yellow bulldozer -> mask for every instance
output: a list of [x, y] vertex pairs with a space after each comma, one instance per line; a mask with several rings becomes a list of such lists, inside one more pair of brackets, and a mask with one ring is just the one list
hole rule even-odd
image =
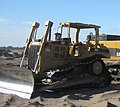
[[[36, 32], [40, 24], [36, 22], [32, 25], [32, 29], [30, 34], [28, 38], [27, 39], [19, 69], [18, 67], [0, 67], [0, 77], [1, 75], [0, 81], [4, 84], [0, 84], [0, 92], [17, 94], [17, 95], [22, 97], [25, 98], [30, 98], [34, 87], [39, 84], [39, 86], [38, 90], [41, 91], [62, 89], [68, 87], [80, 86], [87, 87], [103, 87], [109, 85], [111, 82], [111, 76], [104, 63], [101, 58], [108, 58], [110, 57], [110, 53], [108, 49], [104, 45], [100, 45], [98, 39], [100, 26], [89, 24], [70, 22], [61, 22], [58, 27], [57, 31], [54, 36], [54, 39], [50, 39], [53, 37], [51, 33], [53, 22], [49, 21], [48, 20], [45, 24], [46, 28], [43, 36], [41, 39], [37, 39], [36, 36]], [[83, 29], [93, 29], [95, 32], [95, 44], [90, 43], [90, 38], [88, 37], [86, 42], [82, 43], [79, 39], [81, 35], [80, 32]], [[24, 63], [24, 58], [27, 57], [28, 59], [28, 69], [23, 67], [22, 67]], [[74, 30], [74, 34], [73, 36], [70, 29]], [[64, 30], [67, 32], [65, 35]], [[71, 39], [74, 37], [74, 40]]]

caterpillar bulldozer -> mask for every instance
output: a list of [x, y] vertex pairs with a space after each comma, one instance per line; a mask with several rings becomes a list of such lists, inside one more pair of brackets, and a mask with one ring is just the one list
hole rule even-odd
[[[95, 25], [91, 24], [78, 23], [70, 22], [61, 22], [58, 27], [57, 31], [54, 36], [56, 38], [52, 40], [51, 32], [53, 23], [54, 22], [48, 21], [45, 24], [46, 28], [43, 36], [42, 39], [37, 39], [36, 36], [36, 32], [40, 24], [36, 22], [32, 25], [32, 29], [30, 34], [26, 42], [25, 48], [23, 54], [22, 61], [21, 59], [20, 67], [0, 67], [0, 76], [3, 78], [0, 78], [0, 82], [2, 82], [2, 84], [0, 84], [0, 92], [16, 94], [17, 95], [24, 98], [30, 98], [34, 88], [35, 88], [36, 86], [39, 91], [54, 90], [64, 89], [64, 88], [77, 86], [86, 87], [103, 87], [109, 85], [111, 82], [111, 76], [102, 60], [102, 58], [108, 58], [110, 57], [110, 53], [108, 49], [104, 45], [100, 45], [98, 39], [97, 41], [97, 36], [99, 36], [99, 30], [100, 26]], [[87, 38], [87, 41], [83, 43], [79, 40], [80, 36], [81, 36], [79, 31], [83, 29], [93, 29], [95, 32], [96, 37], [95, 41], [95, 45], [90, 42], [90, 38]], [[28, 59], [28, 69], [23, 67], [24, 63], [24, 58], [27, 57]], [[72, 36], [71, 29], [74, 29], [76, 35]], [[68, 34], [64, 34], [64, 29], [67, 33]], [[75, 41], [72, 41], [73, 36]]]

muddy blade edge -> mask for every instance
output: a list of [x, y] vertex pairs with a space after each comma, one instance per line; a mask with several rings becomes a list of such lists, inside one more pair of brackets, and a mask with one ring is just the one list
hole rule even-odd
[[34, 79], [31, 71], [27, 69], [23, 68], [21, 68], [13, 66], [8, 66], [6, 65], [1, 67], [0, 65], [0, 92], [4, 93], [13, 94], [20, 96], [20, 97], [30, 99], [31, 97], [32, 91], [33, 93], [34, 83]]

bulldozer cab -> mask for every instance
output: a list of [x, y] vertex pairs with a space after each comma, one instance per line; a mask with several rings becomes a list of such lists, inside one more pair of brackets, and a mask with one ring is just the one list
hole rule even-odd
[[67, 28], [67, 38], [70, 39], [71, 39], [71, 28], [75, 29], [74, 42], [73, 40], [74, 44], [78, 44], [80, 42], [79, 38], [80, 30], [85, 29], [94, 29], [95, 31], [95, 36], [96, 34], [95, 40], [96, 44], [94, 45], [98, 45], [98, 39], [97, 39], [99, 35], [99, 30], [100, 26], [91, 24], [75, 23], [71, 22], [70, 22], [61, 22], [59, 27], [57, 28], [61, 30], [56, 30], [61, 32], [59, 34], [63, 35], [63, 32], [62, 32], [64, 28]]
[[[82, 45], [84, 45], [81, 41], [80, 39], [79, 41], [80, 36], [83, 36], [81, 35], [80, 35], [80, 31], [83, 29], [89, 30], [87, 29], [93, 29], [95, 32], [96, 37], [95, 38], [95, 45], [96, 49], [99, 43], [98, 39], [97, 39], [99, 35], [99, 30], [100, 26], [95, 25], [91, 24], [75, 23], [71, 22], [61, 22], [59, 25], [58, 30], [57, 28], [57, 32], [55, 38], [59, 38], [59, 40], [64, 40], [64, 39], [68, 40], [68, 42], [69, 52], [68, 52], [70, 56], [80, 56], [81, 50], [83, 48]], [[88, 35], [87, 37], [87, 41], [85, 45], [92, 46], [91, 42], [90, 44], [91, 36], [92, 35]], [[74, 29], [75, 31], [74, 35], [70, 35], [73, 33], [71, 29]], [[64, 34], [64, 30], [66, 30], [67, 33]], [[73, 39], [74, 36], [74, 41]], [[64, 37], [65, 35], [65, 39]]]

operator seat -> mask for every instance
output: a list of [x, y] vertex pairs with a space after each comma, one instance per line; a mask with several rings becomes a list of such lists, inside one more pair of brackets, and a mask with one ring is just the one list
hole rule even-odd
[[61, 33], [55, 33], [55, 40], [61, 40]]

